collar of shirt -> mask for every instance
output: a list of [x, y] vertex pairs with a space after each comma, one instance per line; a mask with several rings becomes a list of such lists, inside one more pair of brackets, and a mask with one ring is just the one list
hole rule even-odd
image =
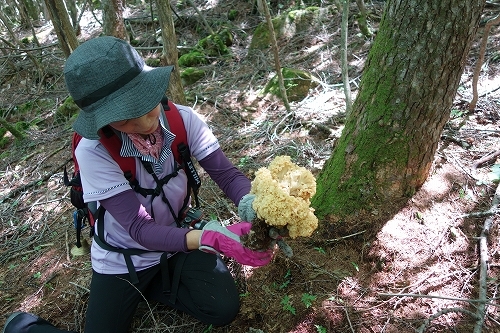
[[160, 124], [162, 128], [162, 132], [164, 140], [161, 153], [158, 161], [153, 157], [149, 155], [142, 155], [133, 144], [131, 139], [127, 135], [126, 133], [120, 132], [122, 141], [122, 146], [120, 151], [120, 155], [124, 157], [136, 157], [140, 158], [144, 161], [152, 163], [156, 174], [160, 174], [163, 170], [162, 165], [165, 161], [172, 153], [171, 147], [174, 140], [175, 136], [168, 128], [167, 130], [168, 123], [164, 112], [162, 107], [162, 111], [160, 114]]

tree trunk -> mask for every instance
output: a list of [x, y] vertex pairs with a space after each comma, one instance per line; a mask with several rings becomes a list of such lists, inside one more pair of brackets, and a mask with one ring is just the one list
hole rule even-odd
[[261, 14], [265, 17], [269, 32], [269, 38], [274, 58], [274, 62], [276, 73], [278, 79], [278, 83], [281, 96], [282, 99], [287, 112], [291, 111], [288, 98], [286, 89], [284, 84], [284, 80], [282, 72], [281, 64], [279, 56], [279, 50], [278, 45], [269, 7], [267, 4], [267, 0], [258, 1], [259, 5], [259, 9], [262, 10]]
[[30, 19], [26, 8], [23, 2], [18, 0], [14, 2], [18, 10], [19, 15], [20, 23], [22, 27], [27, 28], [30, 26]]
[[159, 22], [161, 27], [163, 44], [163, 49], [161, 59], [162, 65], [173, 65], [174, 69], [171, 75], [169, 85], [166, 93], [169, 99], [176, 103], [185, 104], [186, 102], [183, 85], [182, 84], [178, 62], [178, 58], [177, 41], [173, 19], [173, 14], [170, 5], [170, 0], [156, 0], [157, 8], [158, 8]]
[[345, 101], [346, 109], [345, 107], [346, 116], [350, 114], [352, 110], [352, 101], [348, 70], [349, 69], [348, 54], [348, 20], [349, 16], [350, 0], [343, 0], [342, 9], [341, 34], [341, 40], [340, 44], [341, 54], [341, 66], [342, 78], [344, 89]]
[[25, 9], [28, 16], [31, 20], [38, 21], [40, 18], [40, 9], [38, 3], [32, 0], [23, 0], [19, 2], [22, 3]]
[[50, 15], [54, 29], [58, 38], [59, 44], [64, 53], [67, 59], [72, 52], [79, 44], [63, 0], [44, 0]]
[[102, 0], [103, 12], [103, 32], [105, 35], [112, 36], [125, 40], [129, 40], [127, 32], [125, 26], [123, 18], [124, 6], [124, 0]]
[[478, 26], [485, 0], [440, 0], [391, 0], [387, 3], [379, 31], [369, 53], [359, 91], [351, 114], [347, 116], [345, 127], [330, 158], [318, 176], [317, 183], [317, 192], [312, 202], [318, 216], [332, 223], [342, 220], [347, 222], [345, 226], [353, 226], [349, 219], [367, 222], [385, 219], [402, 207], [406, 202], [422, 185], [428, 176], [444, 125], [448, 121], [453, 99], [456, 93], [467, 55]]
[[78, 10], [76, 4], [76, 0], [65, 0], [66, 2], [66, 6], [68, 9], [73, 27], [75, 31], [76, 35], [79, 35], [81, 29], [78, 22]]

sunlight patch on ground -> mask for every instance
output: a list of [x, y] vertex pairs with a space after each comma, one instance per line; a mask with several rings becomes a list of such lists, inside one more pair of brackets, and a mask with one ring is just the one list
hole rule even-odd
[[52, 279], [62, 267], [62, 262], [63, 258], [59, 255], [55, 249], [52, 249], [44, 253], [39, 257], [31, 262], [29, 271], [31, 275], [30, 279], [31, 283], [40, 286], [35, 292], [27, 296], [21, 304], [20, 309], [21, 311], [34, 312], [32, 311], [42, 304], [42, 300], [45, 292], [51, 292], [53, 288], [52, 288], [50, 283]]
[[479, 94], [488, 93], [497, 89], [500, 87], [500, 76], [490, 76], [486, 75], [482, 77], [481, 77], [479, 81], [480, 81], [478, 85], [478, 92]]
[[[465, 303], [456, 299], [473, 298], [470, 288], [465, 288], [461, 281], [474, 279], [475, 270], [470, 268], [474, 261], [474, 256], [463, 256], [474, 248], [473, 239], [465, 234], [468, 230], [461, 216], [473, 200], [461, 196], [459, 192], [465, 185], [455, 166], [448, 166], [437, 168], [421, 189], [416, 193], [409, 204], [384, 225], [379, 233], [371, 251], [378, 261], [375, 267], [379, 272], [374, 273], [368, 287], [375, 299], [394, 304], [394, 311], [389, 315], [397, 320], [404, 318], [418, 319], [427, 317], [444, 308], [463, 307]], [[460, 314], [450, 313], [437, 320], [455, 322], [461, 318]], [[366, 302], [359, 305], [360, 309], [366, 306]], [[357, 293], [361, 292], [354, 288]], [[454, 203], [458, 200], [459, 204]]]

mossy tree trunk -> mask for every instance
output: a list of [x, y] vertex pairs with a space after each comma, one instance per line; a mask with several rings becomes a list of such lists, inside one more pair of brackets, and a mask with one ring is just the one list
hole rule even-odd
[[159, 20], [161, 26], [163, 45], [163, 50], [161, 58], [162, 65], [173, 65], [174, 69], [171, 76], [167, 92], [166, 92], [169, 99], [176, 103], [185, 104], [186, 100], [180, 74], [178, 62], [178, 58], [177, 41], [173, 19], [173, 14], [170, 5], [170, 0], [157, 0], [156, 2], [158, 10]]
[[345, 127], [330, 158], [317, 178], [318, 189], [311, 203], [318, 216], [333, 224], [343, 220], [346, 228], [356, 223], [370, 224], [377, 220], [383, 220], [402, 207], [407, 201], [422, 185], [428, 176], [443, 128], [449, 117], [452, 104], [472, 41], [475, 35], [485, 0], [388, 0], [379, 31], [369, 53], [358, 95], [354, 103], [352, 113], [347, 116]]

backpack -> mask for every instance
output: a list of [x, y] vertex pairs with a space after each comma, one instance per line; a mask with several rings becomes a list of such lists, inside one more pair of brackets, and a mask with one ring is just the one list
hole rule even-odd
[[[199, 207], [198, 193], [201, 181], [192, 162], [187, 140], [187, 135], [183, 121], [178, 110], [174, 104], [165, 97], [161, 102], [171, 131], [175, 134], [175, 138], [172, 144], [172, 150], [175, 160], [185, 171], [188, 178], [188, 193], [184, 201], [183, 207], [180, 212], [173, 212], [168, 201], [167, 203], [179, 227], [183, 227], [182, 219], [186, 213], [186, 209], [189, 201], [191, 190], [193, 191], [196, 207]], [[83, 199], [83, 191], [81, 182], [79, 165], [75, 155], [76, 148], [82, 137], [74, 131], [72, 139], [72, 158], [74, 165], [74, 170], [71, 180], [65, 167], [64, 172], [64, 184], [70, 188], [70, 199], [72, 204], [76, 209], [73, 213], [73, 221], [76, 232], [76, 245], [79, 249], [82, 245], [81, 240], [81, 231], [85, 226], [87, 222], [90, 226], [90, 237], [94, 236], [95, 232], [94, 228], [96, 217], [103, 218], [105, 211], [103, 207], [97, 208], [97, 202], [91, 202], [85, 203]], [[100, 141], [120, 167], [129, 183], [134, 190], [144, 196], [151, 195], [155, 196], [159, 195], [157, 189], [145, 189], [141, 187], [136, 178], [135, 161], [135, 157], [122, 157], [120, 154], [121, 144], [121, 138], [113, 131], [111, 127], [107, 126], [102, 129]], [[158, 184], [159, 180], [154, 173], [150, 163], [142, 161], [143, 164], [148, 172], [153, 175]], [[171, 177], [176, 176], [176, 172], [166, 177], [161, 185], [165, 184]], [[93, 237], [101, 246], [102, 240], [97, 237]], [[109, 244], [102, 244], [102, 246], [109, 249]], [[118, 248], [113, 250], [121, 253]], [[103, 228], [103, 222], [98, 225]], [[103, 235], [102, 230], [98, 234]]]

